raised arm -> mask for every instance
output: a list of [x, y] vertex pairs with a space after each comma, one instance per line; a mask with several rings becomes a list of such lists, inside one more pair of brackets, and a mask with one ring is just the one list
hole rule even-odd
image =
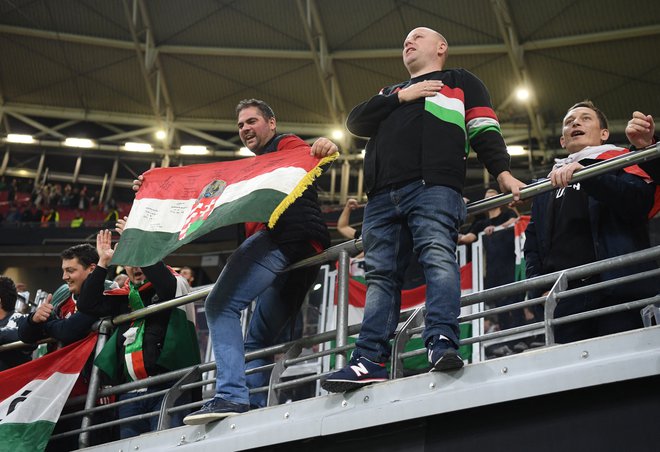
[[337, 229], [340, 234], [345, 237], [349, 239], [354, 239], [356, 234], [357, 230], [349, 225], [351, 212], [359, 207], [357, 200], [351, 198], [347, 200], [347, 202], [342, 211], [338, 219], [337, 224]]

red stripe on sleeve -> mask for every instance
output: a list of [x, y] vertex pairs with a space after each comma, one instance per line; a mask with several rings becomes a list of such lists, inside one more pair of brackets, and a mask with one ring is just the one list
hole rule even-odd
[[496, 115], [493, 109], [488, 107], [475, 107], [466, 111], [466, 116], [465, 121], [467, 122], [473, 119], [480, 117], [484, 117], [491, 118], [495, 120], [498, 120]]

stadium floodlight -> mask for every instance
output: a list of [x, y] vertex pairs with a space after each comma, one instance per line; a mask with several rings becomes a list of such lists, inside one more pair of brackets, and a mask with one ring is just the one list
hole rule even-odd
[[209, 151], [206, 146], [198, 145], [184, 145], [180, 147], [179, 152], [180, 154], [189, 155], [205, 155], [209, 153]]
[[33, 136], [25, 134], [11, 134], [11, 133], [7, 135], [6, 141], [12, 143], [17, 143], [30, 144], [35, 142]]
[[95, 142], [93, 140], [85, 138], [65, 138], [64, 145], [69, 147], [86, 148], [91, 148], [95, 146]]

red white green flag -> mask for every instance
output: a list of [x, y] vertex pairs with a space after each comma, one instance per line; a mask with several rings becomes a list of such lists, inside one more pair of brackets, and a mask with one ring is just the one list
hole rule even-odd
[[78, 378], [79, 374], [95, 345], [97, 333], [93, 333], [84, 339], [33, 361], [0, 373], [0, 442], [2, 450], [17, 452], [32, 452], [44, 450], [65, 403]]
[[309, 155], [309, 149], [306, 145], [242, 160], [168, 168], [152, 169], [144, 174], [144, 181], [136, 196], [125, 228], [113, 258], [113, 263], [125, 265], [142, 266], [154, 264], [179, 247], [217, 228], [243, 222], [268, 222], [269, 227], [273, 227], [283, 212], [322, 172], [323, 167], [335, 159], [338, 154], [320, 159]]
[[526, 280], [526, 264], [524, 256], [525, 232], [531, 218], [529, 215], [525, 215], [519, 217], [514, 225], [514, 229], [515, 237], [514, 241], [515, 251], [515, 281]]

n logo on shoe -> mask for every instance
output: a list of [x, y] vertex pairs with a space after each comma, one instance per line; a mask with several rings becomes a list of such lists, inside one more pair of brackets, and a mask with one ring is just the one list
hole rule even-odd
[[353, 371], [356, 375], [358, 377], [369, 374], [369, 372], [366, 368], [363, 363], [358, 363], [360, 364], [350, 366]]

